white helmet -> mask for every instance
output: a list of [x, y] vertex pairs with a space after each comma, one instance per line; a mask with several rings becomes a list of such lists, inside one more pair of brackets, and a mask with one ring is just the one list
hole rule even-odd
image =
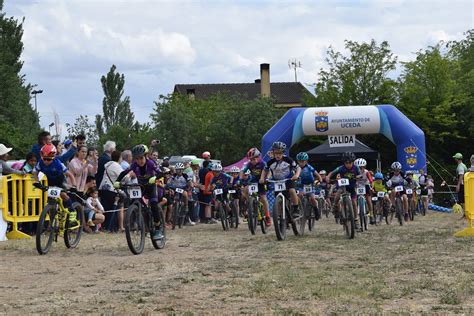
[[238, 173], [240, 172], [240, 168], [237, 166], [232, 166], [229, 171], [231, 173]]
[[178, 162], [175, 166], [175, 170], [184, 170], [185, 168], [184, 164], [179, 162], [179, 164]]
[[321, 175], [326, 175], [327, 174], [326, 170], [322, 170], [318, 173]]
[[213, 171], [222, 171], [223, 169], [222, 165], [218, 163], [213, 163], [211, 169]]
[[396, 161], [392, 163], [391, 168], [392, 170], [396, 171], [400, 171], [402, 168], [402, 166], [400, 162]]
[[367, 165], [367, 161], [366, 160], [362, 158], [359, 158], [355, 160], [354, 163], [357, 167], [365, 167]]

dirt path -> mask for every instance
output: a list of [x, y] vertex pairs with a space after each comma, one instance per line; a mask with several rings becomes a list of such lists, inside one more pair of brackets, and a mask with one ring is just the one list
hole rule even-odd
[[464, 223], [458, 220], [458, 215], [431, 213], [423, 218], [417, 217], [415, 222], [403, 227], [395, 226], [370, 227], [370, 231], [356, 236], [355, 240], [349, 241], [343, 238], [342, 229], [328, 218], [318, 223], [317, 230], [301, 238], [294, 237], [291, 233], [286, 241], [277, 243], [273, 229], [265, 237], [260, 233], [252, 237], [246, 226], [224, 234], [219, 225], [200, 225], [169, 233], [169, 239], [165, 250], [153, 250], [149, 240], [143, 254], [135, 257], [128, 250], [124, 235], [114, 234], [84, 235], [78, 249], [67, 250], [62, 242], [54, 245], [52, 251], [46, 256], [37, 255], [33, 240], [9, 241], [0, 244], [0, 313], [99, 313], [206, 313], [210, 314], [265, 313], [319, 313], [342, 312], [374, 313], [386, 311], [395, 312], [461, 313], [472, 314], [474, 310], [474, 239], [454, 239], [453, 233], [463, 227]]

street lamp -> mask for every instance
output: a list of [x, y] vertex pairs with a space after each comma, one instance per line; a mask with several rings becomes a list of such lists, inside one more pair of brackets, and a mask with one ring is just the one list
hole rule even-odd
[[51, 127], [52, 127], [56, 124], [53, 122], [49, 124], [49, 132], [51, 135]]
[[39, 94], [43, 93], [43, 90], [34, 90], [30, 93], [33, 95], [35, 102], [35, 111], [37, 114], [37, 94]]

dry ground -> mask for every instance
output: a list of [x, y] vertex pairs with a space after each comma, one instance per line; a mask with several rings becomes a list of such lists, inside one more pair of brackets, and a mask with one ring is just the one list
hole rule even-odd
[[166, 249], [154, 251], [149, 240], [143, 255], [135, 256], [128, 251], [124, 234], [84, 235], [78, 249], [67, 250], [62, 242], [55, 244], [48, 255], [40, 256], [36, 253], [34, 240], [11, 240], [0, 244], [0, 314], [62, 313], [156, 314], [271, 314], [382, 313], [474, 313], [474, 239], [455, 239], [452, 234], [465, 226], [458, 215], [431, 213], [423, 218], [417, 217], [414, 222], [401, 228], [397, 225], [372, 227], [369, 232], [357, 235], [355, 240], [345, 240], [341, 227], [328, 218], [318, 222], [317, 231], [295, 238], [290, 231], [286, 241], [277, 243], [273, 229], [265, 236], [260, 233], [252, 237], [245, 225], [235, 231], [223, 232], [220, 225], [200, 225], [170, 232]]

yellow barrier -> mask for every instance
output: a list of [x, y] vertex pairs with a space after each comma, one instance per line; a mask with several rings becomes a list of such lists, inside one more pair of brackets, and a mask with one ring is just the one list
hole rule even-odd
[[468, 227], [460, 231], [455, 234], [456, 237], [474, 237], [474, 225], [473, 227], [474, 221], [474, 172], [469, 172], [464, 175], [465, 205], [465, 215], [468, 221]]
[[[7, 238], [11, 239], [30, 238], [30, 236], [18, 230], [18, 223], [29, 222], [36, 222], [39, 220], [39, 216], [44, 206], [47, 202], [47, 193], [33, 187], [34, 180], [31, 175], [19, 176], [21, 175], [8, 175], [0, 177], [0, 206], [3, 217], [4, 220], [12, 223], [12, 230], [7, 233]], [[46, 184], [46, 180], [43, 180], [43, 184]]]

